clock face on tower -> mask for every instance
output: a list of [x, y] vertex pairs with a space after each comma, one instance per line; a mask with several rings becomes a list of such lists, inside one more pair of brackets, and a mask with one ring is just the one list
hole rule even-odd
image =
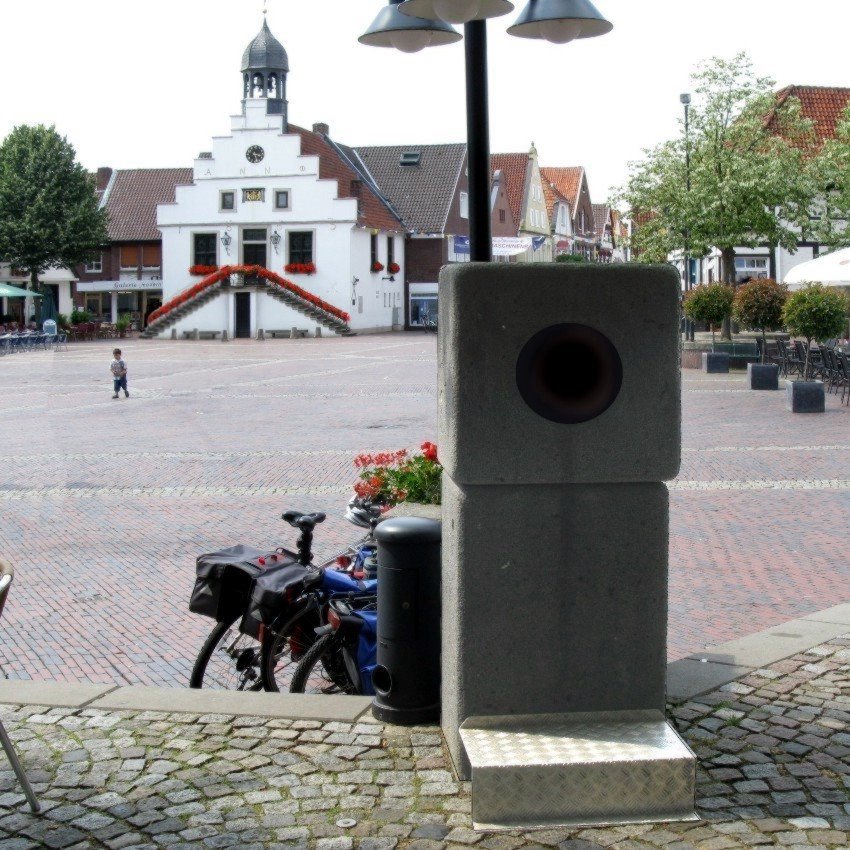
[[248, 161], [255, 164], [260, 162], [264, 159], [265, 153], [262, 147], [258, 145], [253, 145], [246, 150], [246, 157]]

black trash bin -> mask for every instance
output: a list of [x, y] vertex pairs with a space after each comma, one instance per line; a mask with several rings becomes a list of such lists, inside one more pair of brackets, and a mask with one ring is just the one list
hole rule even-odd
[[377, 665], [372, 675], [376, 692], [371, 713], [377, 720], [399, 725], [414, 725], [438, 722], [440, 714], [440, 667], [441, 621], [440, 569], [441, 523], [416, 516], [384, 520], [374, 532], [378, 545], [378, 590]]

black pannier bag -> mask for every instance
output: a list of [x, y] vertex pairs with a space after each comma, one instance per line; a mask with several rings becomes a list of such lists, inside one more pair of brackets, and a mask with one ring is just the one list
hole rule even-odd
[[243, 545], [237, 545], [220, 551], [201, 555], [196, 560], [196, 580], [189, 603], [190, 611], [213, 618], [220, 622], [231, 621], [244, 613], [248, 604], [252, 582], [264, 569], [275, 564], [288, 563], [295, 559], [294, 555], [284, 550], [272, 553]]
[[301, 594], [306, 578], [317, 574], [315, 570], [302, 566], [294, 556], [290, 562], [268, 567], [254, 579], [248, 602], [240, 627], [241, 632], [256, 639], [260, 638], [261, 625], [270, 626], [273, 622], [285, 609], [287, 605]]

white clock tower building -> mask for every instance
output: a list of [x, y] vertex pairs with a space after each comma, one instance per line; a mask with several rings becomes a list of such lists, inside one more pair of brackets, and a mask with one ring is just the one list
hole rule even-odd
[[[351, 163], [351, 150], [331, 141], [327, 124], [314, 124], [312, 132], [289, 124], [286, 91], [289, 64], [286, 52], [265, 23], [242, 57], [242, 111], [231, 118], [231, 134], [213, 138], [210, 152], [202, 152], [194, 162], [192, 185], [176, 187], [175, 203], [158, 206], [157, 224], [163, 235], [163, 307], [151, 317], [146, 336], [179, 338], [195, 331], [255, 338], [260, 330], [284, 332], [294, 327], [310, 330], [322, 325], [336, 333], [388, 330], [401, 324], [403, 280], [404, 227], [388, 203]], [[243, 266], [260, 267], [261, 273], [238, 270]]]

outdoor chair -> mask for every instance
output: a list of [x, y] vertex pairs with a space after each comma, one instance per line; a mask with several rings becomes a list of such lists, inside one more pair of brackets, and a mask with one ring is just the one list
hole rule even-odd
[[835, 352], [835, 356], [839, 367], [839, 384], [842, 388], [841, 403], [845, 403], [845, 394], [848, 406], [850, 406], [850, 358], [847, 353], [839, 352]]
[[[6, 730], [0, 720], [0, 742], [10, 762], [19, 782], [23, 789], [32, 811], [36, 813], [40, 811], [40, 804], [36, 798], [25, 772]], [[14, 575], [14, 569], [6, 560], [0, 557], [0, 618], [3, 610]]]

